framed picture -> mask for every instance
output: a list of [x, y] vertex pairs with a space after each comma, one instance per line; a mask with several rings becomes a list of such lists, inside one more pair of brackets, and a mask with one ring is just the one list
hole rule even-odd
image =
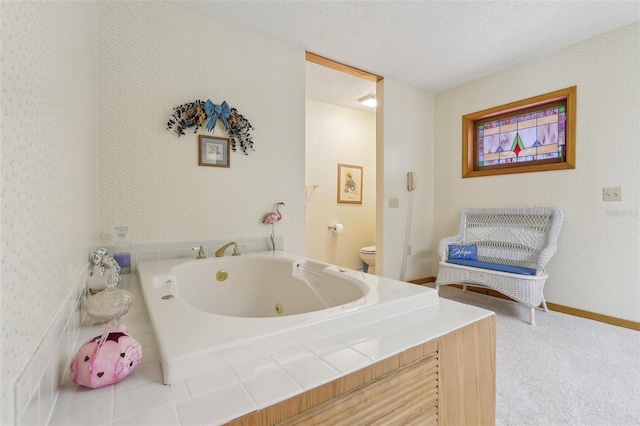
[[362, 204], [363, 176], [363, 167], [361, 166], [342, 164], [338, 164], [337, 195], [337, 202], [339, 203]]
[[575, 168], [576, 123], [576, 86], [564, 89], [481, 111], [463, 116], [462, 148], [463, 152], [462, 178], [471, 177], [554, 170], [571, 169]]
[[230, 168], [230, 140], [231, 139], [204, 135], [199, 135], [199, 166], [223, 167]]

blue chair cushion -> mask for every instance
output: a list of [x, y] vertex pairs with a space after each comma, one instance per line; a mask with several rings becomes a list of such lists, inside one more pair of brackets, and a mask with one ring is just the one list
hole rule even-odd
[[450, 259], [462, 259], [477, 260], [477, 245], [457, 245], [451, 244], [448, 246], [449, 256]]
[[524, 275], [535, 275], [536, 270], [532, 268], [521, 267], [501, 264], [468, 259], [457, 259], [449, 258], [446, 262], [460, 265], [480, 268]]

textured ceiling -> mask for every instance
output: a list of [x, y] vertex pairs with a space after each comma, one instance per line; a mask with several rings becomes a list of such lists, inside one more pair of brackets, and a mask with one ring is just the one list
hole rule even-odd
[[[305, 50], [360, 69], [436, 93], [441, 91], [640, 20], [640, 1], [390, 1], [179, 1], [175, 3], [249, 30], [255, 31], [300, 47]], [[309, 81], [307, 87], [310, 93], [322, 93], [323, 75], [329, 83], [342, 86], [339, 97], [346, 98], [346, 82], [336, 82], [331, 73], [325, 74], [310, 67], [309, 79], [317, 77], [317, 81]]]
[[368, 94], [376, 94], [376, 83], [310, 62], [306, 62], [306, 97], [328, 103], [373, 114], [375, 114], [376, 109], [371, 107], [364, 106], [357, 101]]

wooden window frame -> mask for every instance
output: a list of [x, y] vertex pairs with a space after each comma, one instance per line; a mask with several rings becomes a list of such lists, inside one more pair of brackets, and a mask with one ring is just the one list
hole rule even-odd
[[[564, 89], [488, 109], [463, 116], [462, 131], [462, 178], [554, 170], [575, 169], [576, 102], [577, 90], [574, 86]], [[563, 160], [550, 162], [545, 160], [524, 163], [512, 163], [503, 165], [482, 167], [478, 166], [478, 148], [476, 126], [478, 122], [501, 115], [516, 115], [528, 109], [541, 109], [561, 101], [566, 102], [565, 143], [565, 155]]]

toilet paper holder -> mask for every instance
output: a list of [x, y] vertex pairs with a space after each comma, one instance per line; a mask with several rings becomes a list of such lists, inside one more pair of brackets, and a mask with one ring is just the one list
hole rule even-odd
[[333, 224], [328, 226], [328, 229], [337, 234], [341, 234], [343, 232], [344, 228], [342, 224]]

